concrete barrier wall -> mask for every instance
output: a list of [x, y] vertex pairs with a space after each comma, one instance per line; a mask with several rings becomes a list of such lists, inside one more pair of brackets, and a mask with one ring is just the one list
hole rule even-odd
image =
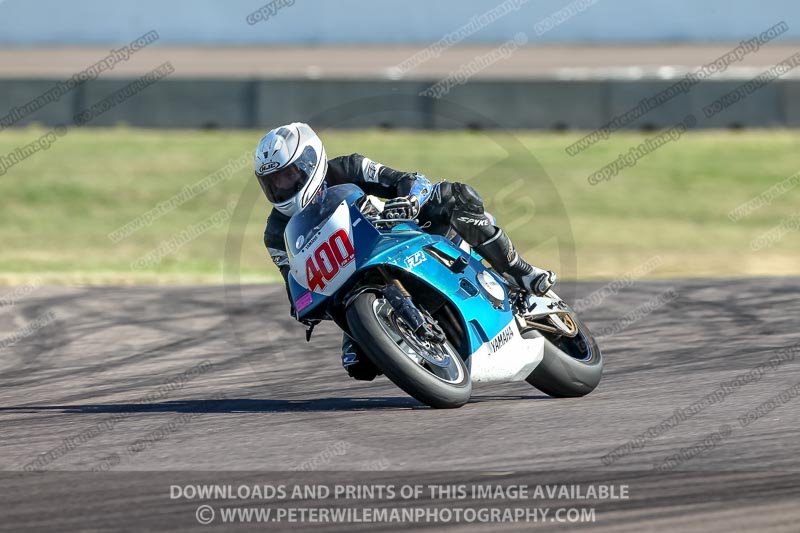
[[[584, 81], [520, 80], [473, 81], [453, 88], [439, 99], [419, 95], [436, 81], [343, 80], [205, 80], [165, 78], [98, 113], [84, 127], [124, 124], [137, 127], [170, 128], [265, 128], [297, 120], [309, 121], [319, 127], [386, 127], [435, 129], [478, 128], [595, 129], [636, 107], [643, 99], [651, 98], [674, 82], [655, 80], [588, 80]], [[697, 127], [800, 127], [800, 79], [783, 79], [759, 88], [708, 119], [703, 109], [720, 97], [740, 86], [745, 80], [726, 80], [701, 82], [641, 116], [626, 123], [623, 127], [648, 129], [668, 127], [692, 113], [697, 118]], [[57, 80], [24, 80], [0, 79], [0, 128], [38, 123], [48, 126], [71, 123], [78, 113], [106, 99], [130, 82], [121, 79], [89, 81], [29, 114], [14, 112], [13, 108], [20, 107], [55, 86]]]

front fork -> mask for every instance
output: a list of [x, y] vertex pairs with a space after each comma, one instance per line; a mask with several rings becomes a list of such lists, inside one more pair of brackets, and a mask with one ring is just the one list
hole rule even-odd
[[413, 302], [410, 295], [400, 280], [393, 276], [386, 268], [381, 266], [377, 268], [387, 283], [381, 290], [398, 317], [411, 329], [418, 338], [438, 344], [446, 342], [446, 335], [439, 325], [426, 313], [421, 312]]

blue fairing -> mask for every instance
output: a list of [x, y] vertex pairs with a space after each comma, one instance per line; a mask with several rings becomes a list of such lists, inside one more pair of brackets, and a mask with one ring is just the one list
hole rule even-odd
[[[452, 303], [463, 322], [467, 326], [469, 354], [473, 352], [500, 333], [514, 318], [509, 306], [507, 294], [503, 302], [492, 302], [482, 289], [476, 278], [478, 273], [488, 270], [476, 257], [461, 250], [445, 237], [425, 233], [415, 224], [401, 224], [390, 230], [377, 230], [360, 212], [354, 204], [363, 194], [358, 187], [351, 185], [340, 185], [328, 189], [336, 193], [331, 201], [347, 202], [350, 206], [351, 225], [356, 267], [351, 279], [358, 279], [364, 271], [383, 265], [404, 271], [441, 294]], [[289, 281], [290, 291], [295, 302], [302, 298], [305, 305], [298, 313], [298, 318], [321, 318], [320, 311], [325, 309], [331, 297], [309, 292], [290, 276]], [[467, 259], [463, 271], [455, 273], [440, 258]], [[291, 246], [290, 239], [307, 230], [301, 224], [291, 230], [287, 227], [287, 247]], [[318, 214], [322, 216], [337, 206], [329, 206]], [[502, 281], [492, 272], [501, 286], [505, 287]], [[317, 221], [315, 227], [319, 228], [323, 222]], [[312, 222], [312, 217], [308, 217], [307, 223]], [[308, 306], [309, 294], [312, 302]]]

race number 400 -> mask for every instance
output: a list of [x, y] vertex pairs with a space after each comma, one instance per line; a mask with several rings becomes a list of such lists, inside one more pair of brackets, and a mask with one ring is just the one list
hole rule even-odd
[[326, 241], [320, 244], [308, 258], [306, 262], [306, 274], [309, 289], [318, 292], [324, 290], [326, 284], [336, 277], [342, 267], [354, 260], [355, 254], [353, 246], [345, 230], [340, 228]]

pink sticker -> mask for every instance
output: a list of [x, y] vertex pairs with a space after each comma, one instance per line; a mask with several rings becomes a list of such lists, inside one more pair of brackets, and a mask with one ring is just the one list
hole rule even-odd
[[301, 296], [297, 299], [295, 303], [297, 311], [300, 311], [312, 304], [313, 298], [311, 292], [306, 292]]

